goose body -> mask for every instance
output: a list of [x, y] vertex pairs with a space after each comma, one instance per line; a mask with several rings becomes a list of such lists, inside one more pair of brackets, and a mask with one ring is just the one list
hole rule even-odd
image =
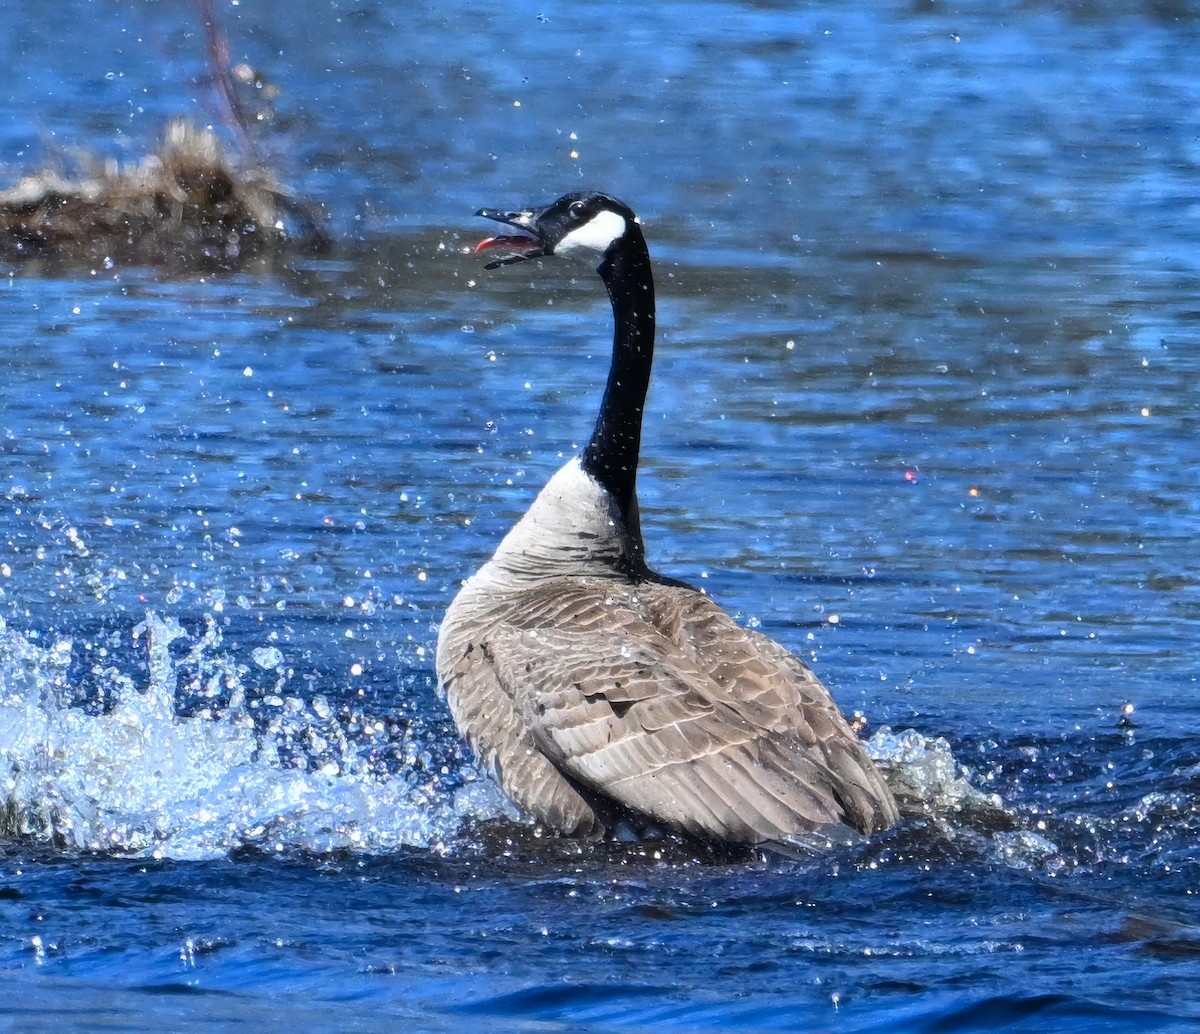
[[612, 299], [615, 321], [613, 362], [589, 445], [555, 474], [484, 566], [464, 584], [445, 615], [438, 639], [437, 671], [456, 725], [517, 807], [553, 832], [570, 836], [599, 836], [623, 814], [654, 821], [709, 842], [747, 844], [804, 840], [813, 832], [849, 826], [865, 834], [887, 828], [897, 821], [895, 800], [824, 686], [799, 659], [765, 635], [740, 627], [705, 594], [648, 568], [638, 518], [636, 479], [642, 413], [654, 348], [654, 297], [649, 255], [638, 221], [627, 206], [606, 194], [576, 192], [539, 211], [478, 213], [514, 227], [518, 234], [486, 239], [477, 250], [502, 249], [510, 253], [492, 266], [543, 255], [590, 251], [601, 258], [598, 270]]

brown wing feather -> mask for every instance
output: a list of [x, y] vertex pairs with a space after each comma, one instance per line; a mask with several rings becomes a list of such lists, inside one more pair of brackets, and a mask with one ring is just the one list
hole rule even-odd
[[466, 735], [482, 767], [493, 775], [518, 808], [562, 835], [586, 837], [600, 835], [605, 827], [593, 807], [539, 749], [529, 729], [518, 714], [508, 687], [499, 680], [494, 656], [486, 640], [450, 634], [439, 642], [438, 672], [457, 726]]
[[775, 734], [770, 741], [774, 749], [787, 749], [798, 740], [808, 754], [819, 761], [832, 773], [831, 785], [847, 822], [862, 833], [888, 828], [899, 820], [894, 798], [826, 688], [805, 664], [780, 644], [761, 633], [741, 628], [707, 596], [666, 586], [651, 596], [663, 610], [678, 609], [683, 614], [671, 623], [687, 630], [678, 641], [682, 649], [691, 649], [701, 664], [704, 658], [720, 658], [710, 668], [713, 677], [756, 726]]
[[686, 588], [652, 583], [637, 586], [590, 579], [561, 579], [515, 595], [459, 652], [444, 681], [460, 728], [477, 730], [471, 741], [487, 765], [497, 768], [503, 786], [519, 805], [556, 828], [585, 824], [580, 805], [598, 822], [578, 786], [662, 822], [706, 837], [751, 842], [779, 839], [843, 822], [865, 831], [884, 828], [897, 820], [893, 799], [823, 686], [799, 660], [768, 638], [742, 629], [705, 596]]

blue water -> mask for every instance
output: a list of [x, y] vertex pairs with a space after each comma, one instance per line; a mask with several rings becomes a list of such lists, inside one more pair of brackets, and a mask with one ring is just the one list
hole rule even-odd
[[[222, 275], [46, 262], [0, 269], [5, 332], [0, 424], [0, 1030], [160, 1030], [287, 1024], [305, 1030], [1185, 1031], [1200, 1028], [1200, 575], [1196, 473], [1200, 453], [1200, 24], [1189, 4], [930, 4], [594, 3], [574, 11], [526, 5], [299, 2], [281, 10], [246, 1], [217, 8], [233, 50], [280, 92], [263, 100], [255, 146], [326, 221], [336, 248]], [[654, 566], [695, 583], [810, 661], [846, 710], [866, 713], [873, 751], [923, 803], [897, 831], [817, 859], [710, 860], [671, 840], [583, 847], [537, 840], [475, 769], [436, 693], [431, 661], [441, 610], [588, 428], [605, 372], [609, 325], [601, 285], [586, 268], [550, 262], [487, 273], [467, 251], [486, 232], [474, 209], [550, 198], [584, 184], [621, 194], [641, 213], [658, 267], [661, 338], [647, 421], [641, 503]], [[133, 162], [177, 114], [221, 123], [190, 5], [64, 1], [45, 7], [3, 3], [2, 179], [89, 153]]]

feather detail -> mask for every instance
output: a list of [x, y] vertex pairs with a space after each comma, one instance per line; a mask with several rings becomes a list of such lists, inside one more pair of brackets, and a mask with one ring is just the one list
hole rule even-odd
[[453, 711], [481, 757], [495, 769], [506, 792], [524, 809], [554, 829], [587, 826], [580, 805], [591, 807], [594, 823], [603, 823], [592, 801], [607, 798], [625, 810], [708, 839], [752, 843], [775, 841], [843, 823], [865, 833], [888, 827], [897, 817], [892, 797], [827, 691], [804, 664], [767, 637], [740, 627], [707, 597], [687, 587], [653, 582], [621, 584], [607, 579], [562, 577], [487, 601], [487, 621], [476, 621], [460, 647], [451, 622], [447, 645], [455, 658], [444, 681]]

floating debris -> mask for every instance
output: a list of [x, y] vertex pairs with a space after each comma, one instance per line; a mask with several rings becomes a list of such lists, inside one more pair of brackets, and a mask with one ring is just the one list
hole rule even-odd
[[26, 177], [8, 191], [0, 191], [0, 260], [19, 262], [49, 259], [106, 268], [123, 264], [151, 264], [185, 268], [236, 269], [255, 258], [293, 252], [319, 252], [329, 248], [329, 239], [314, 216], [263, 167], [241, 169], [229, 159], [214, 131], [179, 119], [170, 124], [157, 151], [132, 168], [121, 169], [112, 161], [76, 179], [48, 170]]
[[1133, 717], [1136, 707], [1131, 701], [1125, 701], [1120, 705], [1119, 716], [1116, 723], [1116, 727], [1128, 733], [1131, 733], [1138, 728], [1138, 724]]

